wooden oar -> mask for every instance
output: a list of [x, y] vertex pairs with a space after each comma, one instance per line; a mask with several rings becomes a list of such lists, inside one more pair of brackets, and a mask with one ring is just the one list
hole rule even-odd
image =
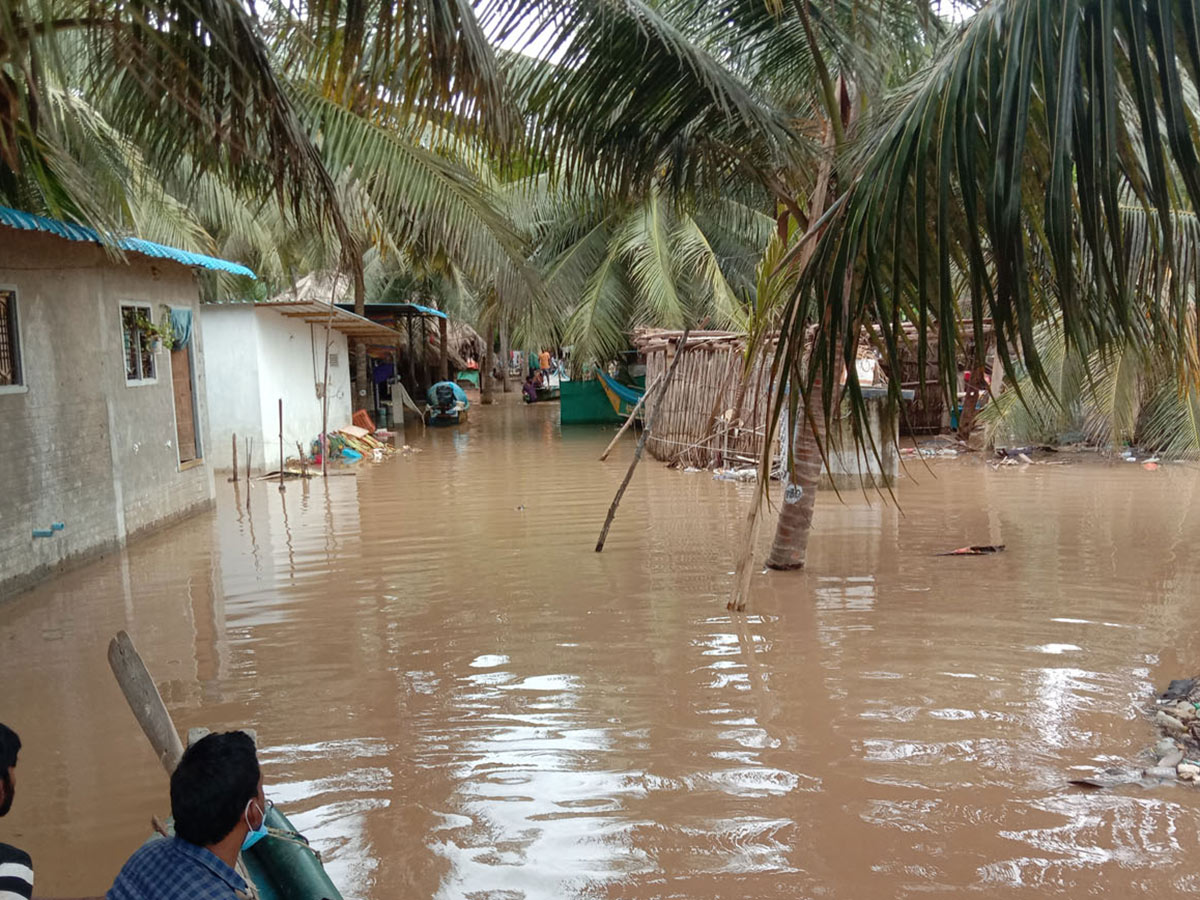
[[157, 688], [129, 635], [123, 629], [109, 642], [108, 659], [115, 677], [135, 717], [168, 775], [172, 773], [183, 755], [183, 745]]

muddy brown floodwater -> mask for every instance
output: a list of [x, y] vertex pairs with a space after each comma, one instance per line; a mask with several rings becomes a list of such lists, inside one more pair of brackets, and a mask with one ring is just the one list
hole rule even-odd
[[[726, 613], [730, 563], [751, 488], [644, 464], [633, 481], [602, 556], [591, 549], [633, 443], [605, 465], [595, 461], [612, 430], [559, 431], [555, 406], [522, 407], [513, 399], [476, 411], [468, 428], [409, 433], [421, 453], [359, 467], [359, 475], [287, 488], [256, 482], [247, 510], [244, 489], [220, 482], [217, 508], [0, 605], [0, 716], [24, 737], [17, 802], [0, 836], [33, 852], [40, 894], [99, 893], [167, 806], [166, 781], [106, 668], [106, 642], [121, 627], [133, 634], [179, 727], [257, 727], [269, 793], [319, 847], [347, 898], [602, 898], [1058, 896], [1200, 893], [1198, 791], [1181, 785], [1082, 794], [1065, 785], [1079, 768], [1132, 759], [1157, 737], [1138, 712], [1152, 692], [1200, 662], [1200, 475], [1189, 467], [1086, 464], [993, 471], [977, 462], [937, 461], [934, 477], [916, 466], [898, 490], [903, 512], [856, 494], [822, 496], [807, 574], [757, 574], [748, 615]], [[1007, 543], [997, 557], [937, 558], [930, 554], [969, 543]]]

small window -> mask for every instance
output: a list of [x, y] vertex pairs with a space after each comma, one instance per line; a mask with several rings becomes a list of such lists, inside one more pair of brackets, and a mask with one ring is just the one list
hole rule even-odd
[[331, 351], [329, 353], [329, 364], [331, 368], [337, 368], [339, 365], [339, 356], [337, 352]]
[[15, 289], [0, 288], [0, 387], [16, 387], [24, 384], [21, 368], [21, 357], [17, 313], [17, 299]]
[[121, 305], [121, 313], [126, 382], [131, 383], [153, 382], [156, 378], [156, 364], [154, 350], [155, 337], [148, 329], [151, 322], [152, 308], [148, 305]]

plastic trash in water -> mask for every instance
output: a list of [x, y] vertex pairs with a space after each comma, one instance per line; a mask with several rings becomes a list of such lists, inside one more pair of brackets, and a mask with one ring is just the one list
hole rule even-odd
[[362, 454], [348, 447], [342, 449], [341, 455], [344, 460], [351, 462], [356, 462], [362, 459]]

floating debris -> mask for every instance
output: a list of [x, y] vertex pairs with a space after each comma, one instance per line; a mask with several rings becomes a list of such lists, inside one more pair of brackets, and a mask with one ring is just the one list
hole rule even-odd
[[971, 545], [973, 546], [963, 547], [950, 551], [934, 554], [938, 556], [975, 556], [999, 553], [1005, 551], [1005, 545]]

